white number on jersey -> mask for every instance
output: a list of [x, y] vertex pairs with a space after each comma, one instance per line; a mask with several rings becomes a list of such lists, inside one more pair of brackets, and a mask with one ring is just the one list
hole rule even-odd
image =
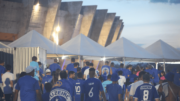
[[81, 87], [79, 86], [75, 86], [76, 92], [80, 92], [81, 91]]
[[58, 101], [58, 99], [55, 100]]
[[143, 99], [144, 100], [148, 100], [149, 91], [148, 90], [144, 90]]
[[93, 86], [89, 92], [89, 97], [93, 97], [93, 91], [92, 93], [93, 88]]

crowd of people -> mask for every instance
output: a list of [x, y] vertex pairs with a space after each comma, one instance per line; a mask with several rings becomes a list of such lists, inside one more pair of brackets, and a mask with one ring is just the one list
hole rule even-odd
[[71, 63], [67, 65], [66, 69], [61, 70], [61, 68], [58, 63], [57, 59], [54, 59], [54, 63], [45, 69], [42, 66], [41, 62], [37, 62], [37, 57], [33, 55], [32, 61], [28, 67], [26, 67], [25, 71], [20, 73], [15, 81], [14, 74], [11, 73], [12, 67], [13, 66], [7, 65], [4, 66], [4, 61], [0, 59], [0, 71], [1, 75], [0, 80], [0, 100], [3, 101], [180, 101], [180, 76], [179, 71], [176, 67], [171, 71], [165, 72], [160, 65], [157, 70], [151, 65], [147, 65], [144, 67], [137, 66], [134, 69], [132, 65], [129, 65], [125, 68], [124, 64], [120, 64], [120, 68], [115, 68], [113, 62], [110, 63], [110, 67], [108, 61], [106, 61], [104, 66], [95, 70], [93, 63], [85, 62], [85, 67], [81, 68], [74, 58], [71, 58]]

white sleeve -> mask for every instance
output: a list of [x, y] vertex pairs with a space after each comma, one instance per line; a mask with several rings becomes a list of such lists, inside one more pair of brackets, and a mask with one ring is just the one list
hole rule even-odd
[[124, 76], [124, 84], [126, 82], [126, 78]]
[[15, 88], [17, 84], [18, 83], [14, 84], [13, 91], [14, 92], [15, 92]]
[[135, 94], [134, 89], [134, 84], [132, 84], [129, 95], [132, 96], [134, 96], [134, 92]]
[[12, 73], [10, 80], [13, 81], [14, 79], [14, 75]]

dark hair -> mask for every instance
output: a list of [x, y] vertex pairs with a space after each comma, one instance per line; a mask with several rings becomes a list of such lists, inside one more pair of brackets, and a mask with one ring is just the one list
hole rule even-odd
[[90, 63], [87, 61], [86, 64], [88, 67]]
[[45, 90], [48, 92], [50, 92], [52, 88], [52, 84], [50, 83], [46, 83], [45, 86]]
[[141, 78], [146, 72], [145, 71], [141, 71], [139, 74], [139, 78]]
[[54, 62], [57, 62], [57, 59], [54, 59]]
[[4, 63], [4, 61], [2, 60], [0, 60], [0, 64]]
[[100, 75], [99, 79], [102, 83], [104, 80], [105, 79], [101, 76]]
[[109, 75], [108, 74], [107, 79], [111, 79], [111, 75]]
[[139, 78], [138, 77], [134, 77], [134, 81], [139, 80]]
[[35, 56], [33, 56], [32, 59], [32, 61], [37, 61], [37, 57]]
[[40, 62], [38, 62], [38, 65], [42, 65], [42, 63]]
[[120, 67], [124, 67], [124, 64], [122, 63], [121, 62]]
[[80, 73], [77, 73], [77, 77], [80, 78], [82, 78], [82, 74], [83, 75], [80, 71]]
[[109, 61], [104, 62], [107, 64], [109, 64]]
[[143, 76], [143, 80], [149, 82], [150, 80], [150, 75], [147, 73], [146, 72]]
[[60, 75], [61, 70], [60, 69], [56, 69], [56, 71], [55, 72]]
[[56, 71], [54, 71], [53, 70], [52, 75], [55, 75], [56, 73]]
[[80, 73], [81, 69], [80, 67], [79, 67], [77, 67], [77, 71], [79, 71]]
[[90, 63], [89, 66], [93, 66], [93, 63]]
[[21, 72], [20, 77], [22, 77], [26, 75], [26, 72]]
[[132, 65], [128, 65], [127, 68], [128, 70], [131, 66], [132, 68]]
[[53, 78], [52, 82], [53, 80], [53, 84], [58, 81], [58, 78], [59, 74], [54, 71], [52, 73]]
[[67, 78], [67, 74], [66, 71], [61, 71], [60, 74], [61, 79], [66, 79]]
[[73, 71], [69, 71], [69, 77], [70, 75], [76, 73]]
[[90, 68], [89, 71], [90, 72], [95, 72], [95, 69], [94, 68]]
[[6, 70], [11, 70], [12, 67], [10, 65], [6, 65]]
[[71, 58], [71, 62], [75, 62], [75, 58]]
[[79, 63], [75, 62], [74, 65], [74, 67], [79, 66]]
[[114, 65], [114, 62], [111, 62], [111, 65]]
[[120, 75], [123, 75], [123, 71], [118, 71], [119, 76]]
[[160, 72], [164, 74], [162, 75], [165, 76], [166, 75], [164, 71]]

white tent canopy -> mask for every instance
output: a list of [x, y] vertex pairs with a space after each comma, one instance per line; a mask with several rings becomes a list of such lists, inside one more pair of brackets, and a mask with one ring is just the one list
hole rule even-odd
[[126, 61], [136, 60], [135, 59], [137, 60], [138, 58], [138, 60], [147, 59], [160, 59], [160, 57], [153, 54], [147, 51], [141, 47], [125, 38], [120, 38], [120, 39], [113, 43], [108, 46], [107, 45], [107, 49], [109, 49], [118, 54], [116, 55], [121, 58], [119, 58], [117, 59], [121, 61], [123, 57], [124, 59], [125, 57]]
[[115, 54], [111, 51], [107, 49], [91, 39], [87, 37], [82, 34], [79, 34], [79, 35], [73, 38], [61, 46], [62, 48], [67, 50], [76, 55], [83, 56], [88, 56], [103, 57], [116, 57], [116, 54]]
[[32, 30], [15, 41], [9, 44], [10, 47], [40, 47], [46, 50], [47, 50], [47, 54], [65, 54], [70, 55], [73, 54], [63, 49], [59, 46], [54, 43], [46, 38], [42, 35], [34, 30]]
[[158, 41], [147, 47], [146, 50], [157, 55], [158, 56], [162, 57], [165, 61], [176, 61], [180, 60], [180, 52], [176, 49], [168, 44], [161, 40], [158, 40]]
[[6, 45], [1, 42], [0, 43], [0, 48], [8, 48], [10, 47]]

